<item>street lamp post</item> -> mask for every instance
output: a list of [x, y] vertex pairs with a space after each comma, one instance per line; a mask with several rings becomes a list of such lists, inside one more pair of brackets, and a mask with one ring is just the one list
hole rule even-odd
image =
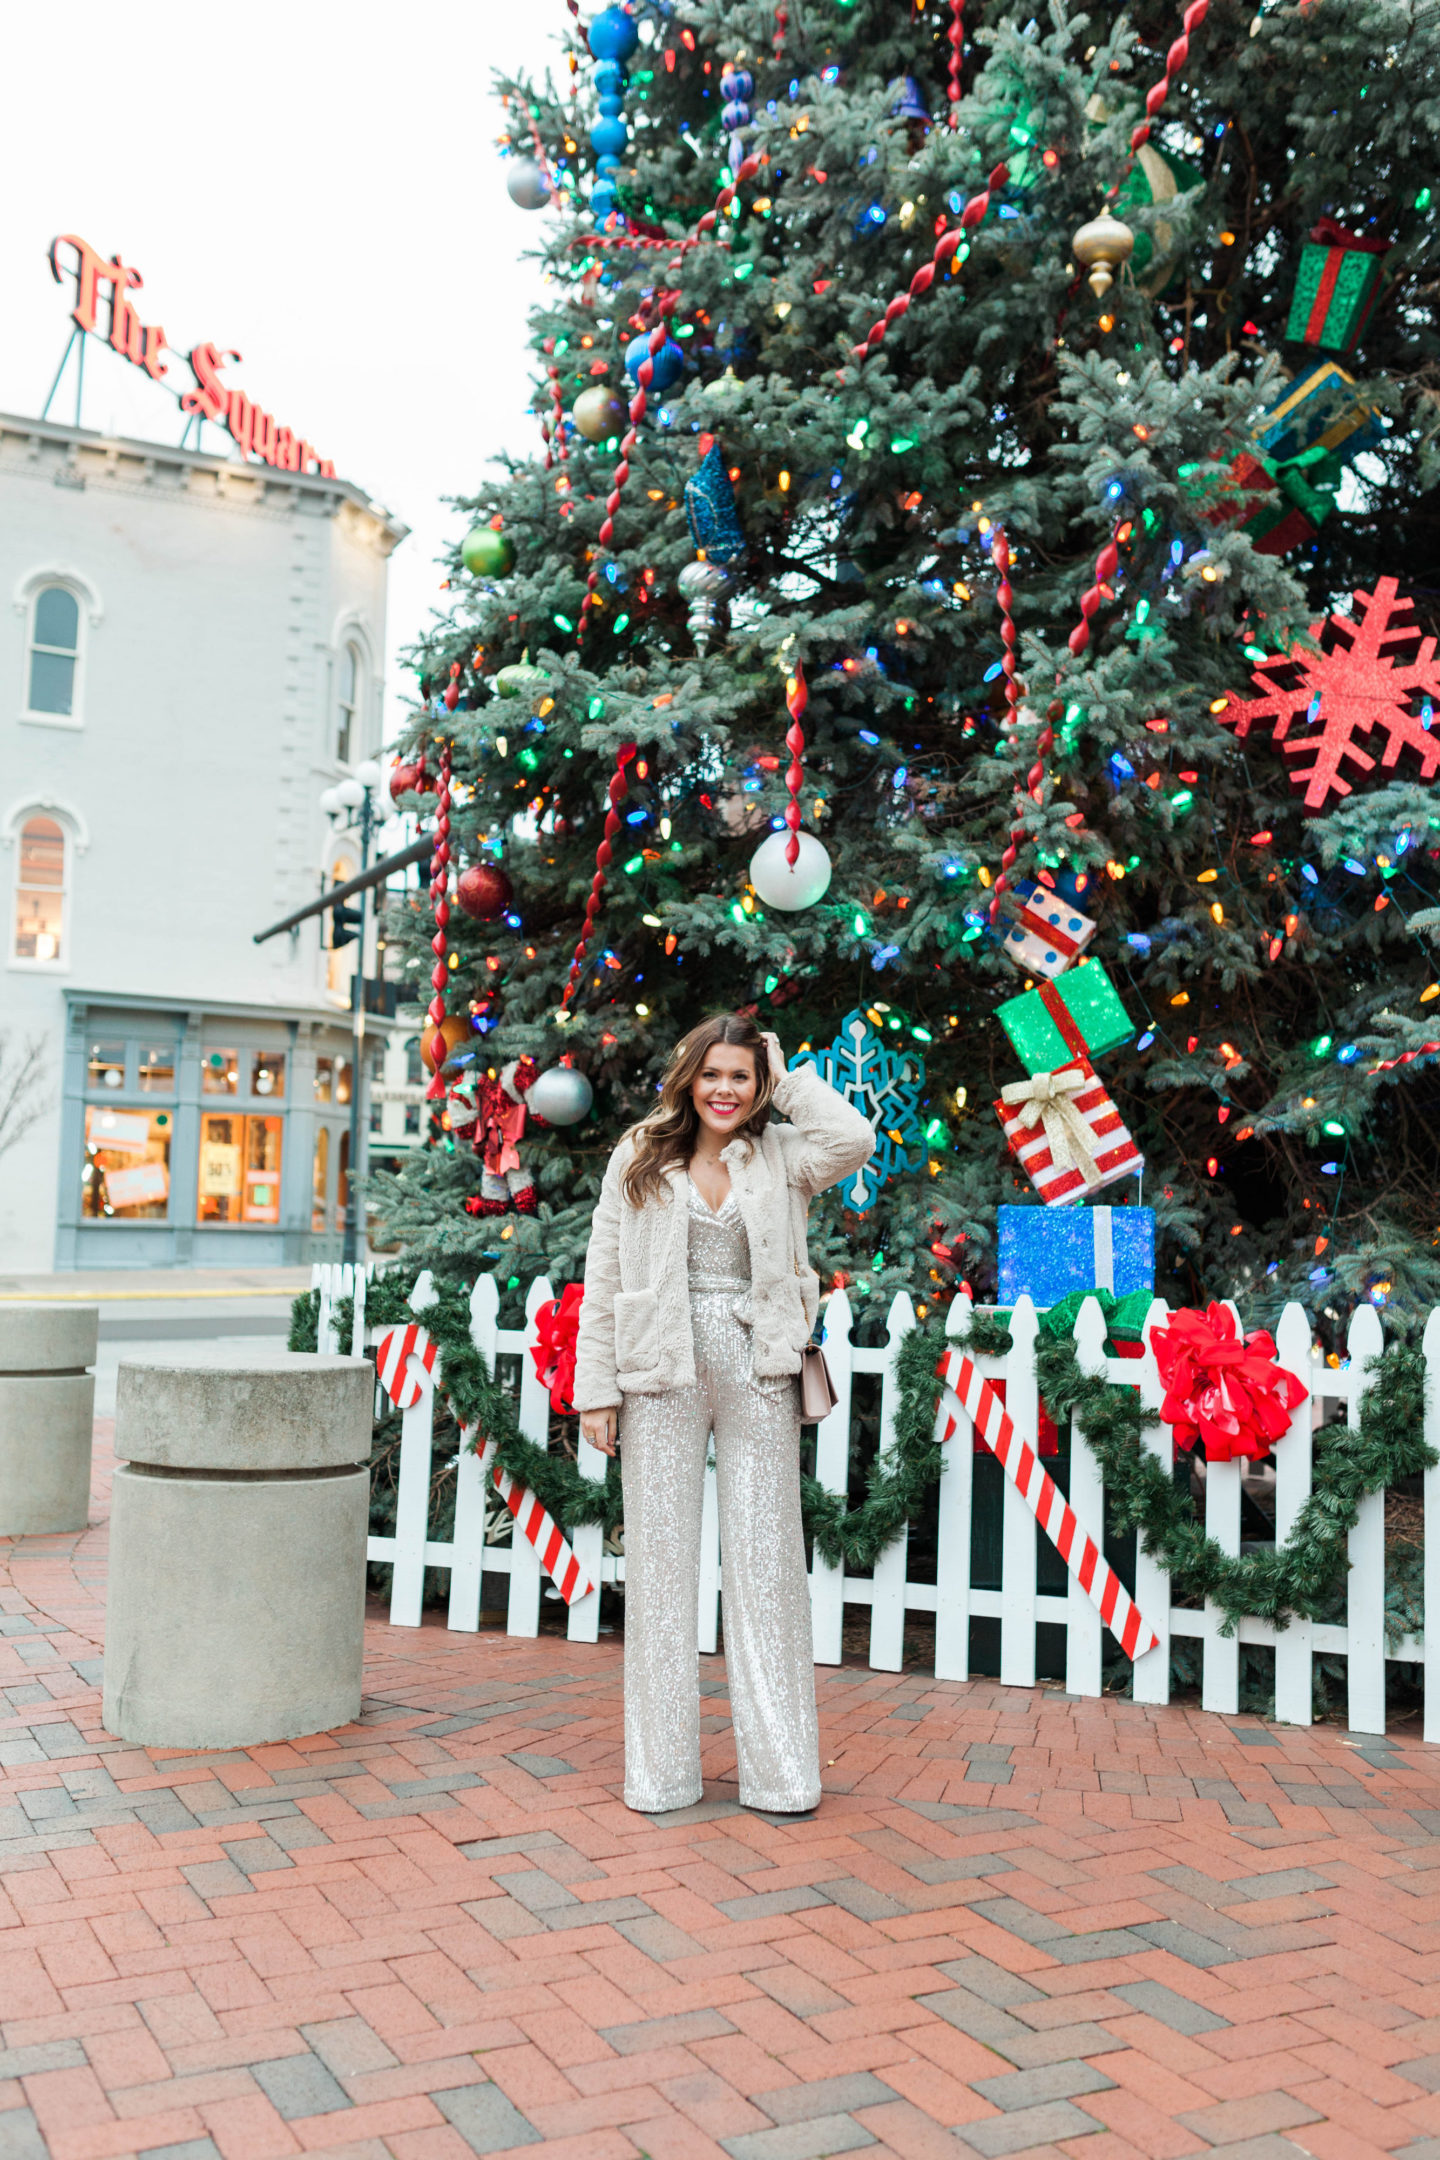
[[[361, 1158], [362, 1141], [368, 1132], [364, 1057], [366, 960], [368, 932], [368, 887], [358, 893], [357, 960], [351, 987], [352, 1045], [348, 1162], [341, 1262], [354, 1265], [361, 1257], [359, 1186], [364, 1167]], [[334, 824], [345, 814], [344, 830], [357, 832], [360, 843], [360, 873], [368, 869], [372, 836], [378, 821], [373, 794], [384, 776], [375, 760], [364, 760], [351, 774], [321, 794], [321, 806]]]

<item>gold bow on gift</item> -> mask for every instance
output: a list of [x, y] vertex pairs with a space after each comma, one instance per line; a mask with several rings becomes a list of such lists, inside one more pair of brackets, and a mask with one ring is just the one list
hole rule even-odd
[[1034, 1074], [1027, 1080], [1004, 1086], [1001, 1099], [1008, 1109], [1018, 1109], [1020, 1125], [1028, 1131], [1042, 1130], [1057, 1171], [1076, 1169], [1087, 1187], [1098, 1186], [1102, 1180], [1090, 1149], [1091, 1133], [1074, 1098], [1093, 1083], [1093, 1076], [1072, 1067], [1055, 1072]]

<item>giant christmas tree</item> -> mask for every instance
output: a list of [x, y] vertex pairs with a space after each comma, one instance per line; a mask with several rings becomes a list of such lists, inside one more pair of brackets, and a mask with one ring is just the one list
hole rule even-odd
[[[1132, 1033], [1095, 1063], [1142, 1153], [1161, 1238], [1156, 1290], [1176, 1304], [1232, 1294], [1254, 1320], [1296, 1295], [1320, 1318], [1368, 1295], [1406, 1314], [1440, 1296], [1433, 1162], [1437, 804], [1431, 743], [1436, 367], [1431, 160], [1440, 22], [1390, 0], [1206, 6], [973, 11], [904, 0], [644, 0], [571, 24], [558, 84], [505, 83], [512, 193], [539, 203], [547, 293], [529, 328], [536, 359], [535, 455], [465, 482], [447, 619], [416, 656], [421, 694], [404, 753], [432, 778], [451, 760], [450, 873], [493, 864], [437, 940], [428, 901], [399, 911], [419, 1001], [436, 986], [470, 1093], [521, 1057], [583, 1071], [595, 1091], [588, 1117], [517, 1141], [537, 1209], [484, 1212], [467, 1104], [432, 1105], [432, 1143], [376, 1195], [413, 1254], [454, 1273], [496, 1268], [507, 1291], [579, 1278], [598, 1179], [619, 1131], [647, 1109], [668, 1045], [707, 1009], [751, 1007], [787, 1048], [824, 1052], [847, 1013], [864, 1015], [886, 1181], [814, 1208], [816, 1263], [882, 1312], [902, 1285], [920, 1301], [993, 1288], [996, 1204], [1035, 1197], [992, 1106], [1024, 1074], [995, 1010], [1026, 987], [1005, 949], [1018, 882], [1098, 923], [1084, 957], [1115, 984]], [[799, 910], [771, 905], [749, 865], [790, 804], [792, 714], [804, 739], [800, 830], [829, 854], [829, 889]], [[608, 810], [615, 836], [577, 966]]]

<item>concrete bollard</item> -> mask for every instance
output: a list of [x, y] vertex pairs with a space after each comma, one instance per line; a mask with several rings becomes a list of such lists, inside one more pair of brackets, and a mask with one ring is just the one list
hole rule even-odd
[[48, 1303], [0, 1303], [0, 1537], [83, 1530], [89, 1518], [94, 1386], [93, 1366], [97, 1353], [98, 1306]]
[[109, 1732], [143, 1745], [171, 1748], [221, 1748], [259, 1745], [352, 1722], [360, 1709], [374, 1371], [364, 1358], [278, 1352], [141, 1356], [122, 1360], [118, 1373], [114, 1484], [104, 1666], [103, 1721]]

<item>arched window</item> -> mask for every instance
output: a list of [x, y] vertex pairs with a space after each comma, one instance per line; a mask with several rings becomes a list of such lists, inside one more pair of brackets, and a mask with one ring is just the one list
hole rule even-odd
[[35, 595], [32, 617], [27, 707], [30, 713], [74, 717], [77, 703], [77, 675], [80, 647], [80, 606], [75, 594], [63, 585], [45, 585]]
[[27, 819], [19, 832], [13, 947], [15, 960], [55, 963], [64, 959], [64, 909], [66, 874], [66, 835], [63, 827], [51, 817], [36, 813]]
[[334, 755], [341, 763], [348, 763], [359, 754], [359, 732], [358, 725], [362, 669], [359, 648], [352, 642], [347, 642], [340, 653]]

